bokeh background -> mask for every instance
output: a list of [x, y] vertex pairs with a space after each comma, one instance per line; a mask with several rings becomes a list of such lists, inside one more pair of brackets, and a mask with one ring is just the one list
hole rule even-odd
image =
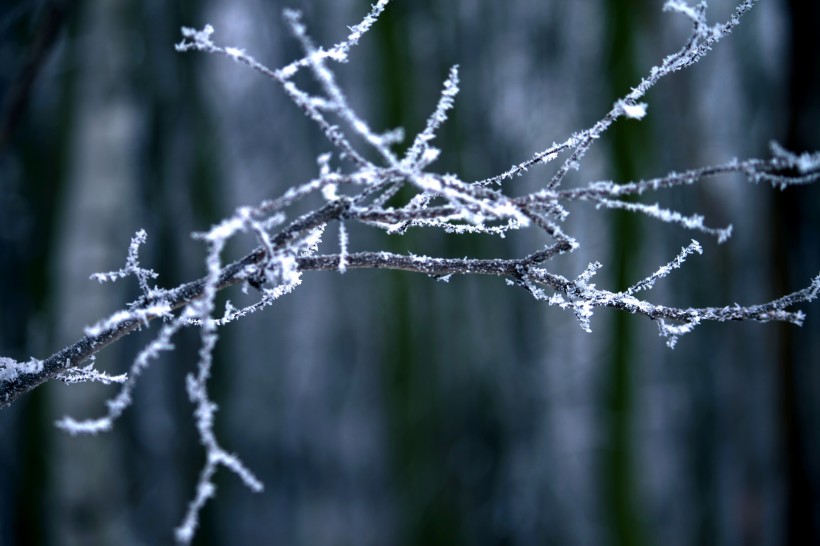
[[[217, 434], [266, 483], [263, 494], [247, 492], [236, 477], [220, 470], [217, 498], [206, 506], [196, 544], [381, 545], [493, 544], [820, 545], [820, 305], [808, 305], [804, 327], [738, 323], [701, 326], [670, 351], [648, 319], [598, 310], [586, 335], [571, 314], [549, 307], [498, 279], [454, 278], [447, 284], [405, 272], [307, 273], [302, 286], [269, 310], [224, 328], [211, 387], [219, 406]], [[369, 8], [368, 0], [261, 1], [3, 0], [0, 14], [0, 354], [18, 359], [47, 356], [80, 337], [83, 328], [137, 296], [136, 282], [99, 286], [87, 276], [122, 266], [130, 236], [143, 227], [150, 237], [140, 257], [170, 287], [204, 274], [201, 245], [190, 238], [241, 205], [257, 203], [317, 174], [316, 157], [330, 146], [273, 82], [225, 58], [174, 52], [180, 26], [214, 25], [218, 42], [243, 48], [270, 66], [282, 66], [300, 53], [279, 15], [285, 6], [302, 9], [311, 34], [321, 44], [336, 43]], [[435, 169], [473, 181], [497, 173], [598, 120], [650, 67], [684, 43], [690, 25], [682, 17], [661, 12], [661, 1], [396, 0], [338, 73], [352, 103], [378, 128], [404, 127], [410, 136], [423, 127], [451, 64], [461, 65], [462, 92], [437, 142], [444, 152]], [[114, 388], [49, 384], [0, 412], [0, 545], [107, 545], [168, 544], [184, 513], [202, 463], [183, 378], [195, 365], [196, 332], [185, 332], [176, 348], [143, 375], [134, 404], [111, 434], [73, 438], [53, 428], [55, 418], [99, 416]], [[796, 151], [820, 150], [820, 5], [814, 0], [762, 0], [736, 31], [699, 64], [662, 82], [648, 95], [649, 115], [642, 122], [620, 121], [598, 142], [566, 186], [604, 179], [623, 181], [739, 158], [767, 156], [770, 139]], [[574, 277], [593, 259], [604, 263], [597, 285], [623, 289], [669, 260], [695, 236], [706, 250], [648, 294], [654, 301], [682, 306], [762, 302], [803, 287], [820, 269], [820, 192], [816, 186], [778, 191], [731, 176], [643, 199], [705, 215], [712, 225], [734, 224], [735, 235], [727, 244], [624, 213], [575, 206], [565, 228], [583, 248], [549, 266]], [[541, 235], [524, 233], [502, 240], [418, 232], [399, 238], [351, 228], [351, 250], [380, 249], [450, 256], [521, 256], [545, 244]], [[98, 367], [121, 373], [152, 333], [140, 332], [99, 353]], [[548, 181], [552, 167], [513, 181], [508, 191], [519, 195]], [[709, 18], [724, 21], [735, 3], [712, 0]], [[336, 252], [336, 230], [330, 227], [322, 249]]]

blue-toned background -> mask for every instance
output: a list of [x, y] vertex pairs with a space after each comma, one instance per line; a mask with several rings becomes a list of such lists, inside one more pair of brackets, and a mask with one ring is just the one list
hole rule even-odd
[[[651, 320], [602, 309], [592, 319], [593, 334], [583, 333], [572, 314], [549, 307], [499, 279], [454, 278], [447, 284], [406, 272], [306, 273], [302, 286], [268, 310], [223, 329], [211, 388], [220, 408], [216, 432], [265, 483], [265, 492], [254, 495], [224, 470], [218, 475], [218, 496], [206, 507], [196, 544], [371, 545], [654, 544], [799, 545], [820, 543], [820, 304], [808, 305], [805, 327], [737, 323], [701, 326], [669, 350]], [[316, 157], [331, 147], [271, 80], [224, 58], [174, 52], [180, 26], [215, 25], [217, 42], [241, 47], [269, 66], [281, 66], [301, 54], [279, 15], [285, 6], [301, 8], [310, 33], [321, 45], [338, 42], [369, 8], [368, 0], [261, 1], [6, 1], [0, 8], [0, 318], [0, 356], [44, 358], [82, 335], [82, 329], [137, 296], [137, 284], [96, 285], [88, 275], [122, 267], [131, 235], [143, 227], [150, 237], [140, 256], [167, 287], [204, 275], [202, 247], [189, 237], [243, 205], [256, 203], [317, 175]], [[474, 181], [497, 173], [596, 121], [652, 67], [685, 42], [690, 24], [655, 1], [395, 0], [337, 73], [351, 101], [376, 128], [404, 127], [410, 136], [422, 128], [452, 63], [461, 65], [461, 93], [438, 141], [443, 153], [435, 168]], [[0, 545], [107, 545], [168, 544], [188, 505], [202, 461], [183, 378], [196, 364], [197, 332], [190, 331], [143, 376], [133, 405], [112, 434], [71, 438], [51, 425], [60, 416], [91, 417], [101, 414], [114, 388], [50, 384], [0, 412]], [[763, 0], [704, 61], [665, 80], [649, 93], [646, 119], [620, 121], [597, 143], [567, 187], [595, 180], [627, 181], [740, 158], [768, 156], [770, 139], [796, 151], [820, 150], [820, 7], [815, 0]], [[565, 225], [582, 249], [548, 266], [575, 277], [594, 259], [605, 264], [595, 282], [606, 289], [624, 288], [669, 261], [695, 236], [706, 250], [646, 295], [656, 302], [680, 306], [760, 303], [803, 287], [820, 271], [820, 192], [817, 187], [776, 190], [727, 176], [641, 199], [705, 216], [710, 225], [734, 224], [734, 236], [727, 244], [644, 218], [578, 205]], [[418, 231], [399, 239], [350, 225], [351, 251], [377, 249], [456, 257], [520, 257], [544, 245], [542, 234], [522, 233], [501, 240]], [[99, 353], [98, 367], [121, 373], [151, 333], [142, 331]], [[542, 186], [556, 168], [550, 165], [509, 183], [514, 196]], [[725, 21], [734, 6], [729, 0], [712, 0], [710, 20]], [[336, 252], [337, 230], [330, 226], [321, 249]], [[234, 257], [253, 244], [250, 240], [229, 250]]]

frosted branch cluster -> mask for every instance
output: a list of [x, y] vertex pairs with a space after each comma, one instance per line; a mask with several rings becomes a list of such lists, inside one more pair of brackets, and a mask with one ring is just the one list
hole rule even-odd
[[[649, 112], [644, 96], [663, 77], [694, 64], [725, 36], [755, 4], [752, 0], [741, 3], [726, 23], [708, 25], [704, 3], [693, 6], [681, 1], [668, 1], [663, 8], [692, 19], [693, 31], [682, 48], [664, 59], [596, 123], [499, 174], [475, 182], [431, 170], [441, 152], [435, 145], [436, 135], [453, 107], [459, 90], [458, 66], [453, 66], [442, 86], [440, 98], [422, 131], [403, 147], [403, 130], [378, 131], [352, 109], [333, 72], [333, 63], [346, 62], [352, 49], [384, 10], [388, 0], [380, 0], [344, 41], [326, 48], [314, 44], [298, 11], [287, 10], [283, 17], [305, 55], [279, 69], [270, 69], [239, 48], [217, 45], [211, 25], [200, 30], [184, 28], [177, 50], [220, 54], [254, 69], [280, 84], [290, 99], [324, 133], [332, 151], [319, 156], [316, 176], [275, 198], [236, 210], [234, 214], [195, 238], [208, 246], [206, 277], [169, 290], [148, 286], [157, 274], [140, 266], [137, 251], [147, 236], [140, 230], [130, 244], [125, 268], [92, 276], [101, 282], [135, 276], [143, 295], [120, 311], [87, 328], [85, 338], [38, 365], [0, 359], [0, 403], [6, 404], [45, 381], [58, 376], [65, 381], [91, 380], [123, 383], [118, 394], [109, 401], [104, 416], [85, 422], [66, 417], [57, 424], [72, 433], [94, 433], [109, 429], [131, 402], [131, 394], [141, 372], [164, 351], [173, 350], [173, 336], [182, 328], [199, 327], [201, 340], [197, 370], [188, 376], [187, 391], [194, 408], [199, 437], [208, 455], [193, 499], [176, 535], [179, 542], [188, 545], [195, 533], [199, 511], [216, 490], [211, 478], [221, 465], [235, 473], [251, 490], [261, 491], [262, 485], [239, 459], [221, 447], [212, 430], [216, 406], [207, 393], [214, 349], [222, 325], [262, 309], [301, 285], [303, 272], [321, 270], [344, 273], [356, 269], [389, 269], [416, 272], [447, 281], [453, 275], [488, 275], [502, 277], [511, 285], [527, 290], [535, 299], [572, 312], [583, 329], [591, 332], [593, 312], [604, 306], [654, 319], [669, 348], [702, 322], [735, 320], [782, 321], [800, 325], [805, 315], [793, 307], [817, 298], [820, 288], [820, 274], [803, 290], [760, 305], [689, 308], [662, 306], [644, 299], [654, 286], [704, 250], [696, 240], [669, 257], [671, 261], [623, 291], [608, 291], [592, 282], [602, 264], [593, 262], [572, 279], [549, 271], [549, 262], [578, 248], [580, 243], [564, 230], [568, 202], [586, 201], [598, 208], [625, 210], [725, 241], [732, 235], [731, 226], [710, 226], [703, 216], [626, 198], [700, 182], [719, 174], [740, 173], [753, 183], [766, 182], [777, 188], [816, 182], [820, 176], [820, 153], [794, 154], [773, 143], [771, 158], [739, 160], [628, 183], [601, 181], [566, 190], [561, 186], [570, 170], [577, 170], [587, 151], [618, 118], [641, 119]], [[357, 250], [346, 226], [356, 223], [399, 236], [414, 228], [502, 237], [512, 230], [531, 229], [543, 233], [544, 245], [517, 259], [484, 259], [406, 255], [374, 250]], [[138, 354], [127, 377], [109, 377], [89, 367], [78, 368], [95, 353], [125, 334], [147, 325], [154, 318], [164, 319], [158, 333]], [[215, 309], [216, 292], [234, 284], [259, 293], [259, 300], [248, 307]], [[530, 169], [554, 163], [558, 165], [536, 192], [517, 196], [513, 181]], [[255, 238], [256, 250], [234, 263], [222, 264], [222, 251], [230, 238], [243, 235]], [[317, 194], [323, 203], [307, 213], [293, 216], [293, 205]], [[296, 83], [296, 76], [307, 71], [319, 85], [320, 94], [311, 94]], [[339, 227], [338, 241], [321, 245], [324, 228], [335, 221]], [[371, 149], [368, 153], [354, 146], [351, 134]]]

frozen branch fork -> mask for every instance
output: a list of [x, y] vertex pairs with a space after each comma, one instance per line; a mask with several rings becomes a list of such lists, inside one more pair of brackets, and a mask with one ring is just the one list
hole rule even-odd
[[[537, 300], [572, 312], [584, 330], [591, 331], [590, 319], [597, 308], [608, 307], [654, 319], [669, 347], [705, 321], [781, 321], [801, 325], [805, 315], [794, 307], [818, 298], [820, 275], [808, 281], [806, 288], [760, 305], [687, 308], [653, 304], [647, 296], [652, 287], [703, 249], [697, 241], [669, 254], [670, 261], [623, 291], [608, 291], [590, 282], [602, 264], [593, 262], [571, 279], [550, 271], [549, 264], [582, 244], [563, 230], [569, 202], [586, 201], [598, 208], [626, 210], [725, 242], [731, 235], [731, 227], [710, 227], [702, 216], [623, 198], [702, 182], [718, 174], [740, 173], [753, 183], [767, 183], [776, 188], [815, 183], [820, 177], [820, 153], [792, 153], [773, 143], [771, 158], [738, 160], [628, 183], [596, 182], [565, 190], [562, 185], [569, 171], [578, 169], [591, 145], [619, 118], [641, 119], [648, 113], [645, 95], [659, 80], [696, 62], [736, 27], [755, 2], [743, 1], [725, 23], [708, 24], [703, 3], [693, 7], [681, 1], [668, 1], [663, 8], [691, 19], [692, 32], [680, 50], [667, 56], [593, 125], [551, 145], [503, 173], [475, 182], [429, 170], [442, 151], [433, 146], [437, 132], [454, 106], [459, 87], [458, 66], [451, 69], [424, 129], [402, 149], [400, 131], [378, 132], [353, 110], [335, 78], [332, 63], [346, 62], [351, 51], [389, 3], [380, 0], [343, 41], [330, 47], [315, 46], [298, 11], [286, 10], [284, 19], [305, 55], [278, 69], [269, 69], [240, 48], [218, 45], [211, 25], [199, 30], [184, 28], [177, 50], [219, 54], [244, 64], [276, 82], [326, 137], [331, 151], [318, 157], [317, 175], [270, 200], [237, 209], [234, 214], [194, 238], [208, 246], [205, 277], [169, 290], [150, 285], [157, 275], [139, 264], [138, 252], [147, 235], [141, 230], [131, 241], [124, 269], [93, 275], [100, 282], [136, 277], [143, 295], [118, 312], [87, 328], [83, 339], [48, 358], [21, 363], [5, 358], [0, 360], [0, 405], [4, 406], [48, 380], [118, 382], [121, 386], [102, 417], [87, 422], [66, 418], [57, 424], [71, 433], [93, 433], [108, 430], [131, 402], [131, 393], [141, 373], [161, 352], [172, 350], [175, 334], [185, 327], [197, 327], [201, 334], [198, 368], [188, 379], [188, 395], [194, 405], [199, 435], [208, 455], [195, 495], [177, 534], [178, 542], [188, 544], [195, 532], [199, 510], [214, 493], [211, 478], [219, 466], [226, 466], [257, 492], [263, 486], [241, 462], [222, 448], [211, 430], [215, 408], [207, 392], [213, 349], [221, 326], [267, 307], [302, 284], [304, 272], [362, 269], [391, 269], [420, 273], [446, 280], [453, 275], [486, 275], [503, 277], [509, 285], [525, 289]], [[346, 226], [356, 223], [397, 236], [414, 229], [504, 237], [508, 231], [527, 229], [543, 232], [544, 245], [517, 259], [485, 259], [403, 255], [376, 250], [352, 252]], [[138, 354], [127, 376], [112, 377], [83, 364], [104, 347], [161, 317], [160, 331]], [[259, 300], [246, 308], [215, 309], [216, 292], [236, 284], [258, 288]], [[518, 175], [554, 162], [557, 166], [536, 192], [514, 196], [508, 187]], [[224, 265], [221, 253], [229, 239], [243, 235], [253, 237], [257, 248], [240, 260]], [[295, 83], [295, 75], [307, 70], [319, 84], [320, 94], [310, 94]], [[325, 253], [321, 239], [326, 225], [339, 224], [339, 240]], [[294, 217], [294, 205], [315, 195], [321, 196], [322, 206]], [[367, 153], [353, 145], [351, 134], [371, 149]]]

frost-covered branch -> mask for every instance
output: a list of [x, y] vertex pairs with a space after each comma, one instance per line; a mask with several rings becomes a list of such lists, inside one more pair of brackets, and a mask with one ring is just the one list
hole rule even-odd
[[[141, 229], [131, 241], [123, 269], [92, 275], [100, 283], [135, 277], [142, 297], [85, 329], [85, 337], [43, 361], [18, 362], [0, 357], [0, 405], [5, 406], [50, 379], [122, 384], [99, 418], [84, 420], [66, 417], [57, 424], [72, 433], [93, 433], [109, 430], [129, 405], [141, 372], [163, 352], [174, 350], [173, 339], [183, 328], [199, 328], [201, 340], [197, 370], [188, 376], [187, 391], [194, 408], [198, 435], [207, 455], [193, 499], [176, 535], [179, 542], [187, 545], [195, 534], [199, 512], [215, 491], [212, 477], [221, 465], [236, 474], [251, 490], [262, 491], [262, 484], [244, 464], [220, 445], [212, 429], [216, 408], [208, 392], [213, 352], [221, 326], [264, 309], [303, 284], [303, 273], [314, 271], [346, 272], [358, 269], [389, 269], [419, 273], [446, 281], [456, 274], [503, 277], [509, 285], [527, 290], [537, 300], [572, 312], [585, 331], [591, 331], [594, 312], [602, 306], [654, 319], [670, 348], [702, 322], [738, 320], [801, 324], [805, 315], [793, 307], [816, 299], [820, 293], [820, 274], [805, 288], [776, 300], [759, 304], [693, 308], [664, 306], [650, 302], [650, 290], [703, 248], [694, 240], [669, 262], [623, 291], [610, 291], [591, 282], [604, 264], [592, 262], [572, 280], [549, 270], [549, 262], [577, 249], [581, 244], [561, 227], [569, 214], [565, 205], [576, 201], [638, 213], [727, 241], [732, 228], [711, 228], [697, 212], [678, 211], [659, 204], [624, 199], [685, 185], [704, 184], [718, 174], [737, 173], [753, 183], [766, 182], [779, 189], [820, 180], [820, 152], [795, 154], [773, 143], [771, 159], [738, 160], [632, 182], [597, 181], [569, 189], [560, 188], [569, 170], [577, 169], [590, 147], [620, 118], [639, 120], [647, 115], [646, 92], [663, 78], [698, 61], [739, 23], [755, 2], [742, 2], [727, 22], [708, 25], [703, 2], [695, 7], [680, 1], [667, 2], [664, 9], [692, 19], [693, 30], [681, 49], [665, 58], [592, 126], [548, 147], [503, 172], [474, 182], [429, 170], [442, 152], [431, 145], [454, 104], [459, 88], [458, 68], [453, 66], [442, 86], [441, 96], [425, 126], [405, 150], [398, 149], [403, 132], [400, 128], [379, 132], [352, 109], [332, 70], [332, 62], [347, 62], [351, 50], [374, 23], [389, 1], [380, 0], [344, 41], [327, 48], [314, 44], [298, 11], [286, 11], [285, 20], [305, 55], [279, 69], [270, 69], [238, 47], [217, 45], [211, 25], [199, 30], [183, 28], [178, 50], [221, 54], [250, 67], [276, 82], [325, 136], [333, 150], [317, 157], [318, 173], [279, 196], [242, 208], [195, 238], [208, 246], [205, 277], [171, 289], [148, 286], [158, 275], [139, 264], [138, 249], [148, 238]], [[520, 258], [500, 259], [399, 254], [375, 250], [356, 251], [348, 227], [356, 223], [396, 237], [410, 230], [503, 237], [512, 230], [528, 229], [540, 233], [544, 243]], [[164, 320], [155, 337], [139, 352], [126, 376], [109, 376], [86, 363], [100, 350], [135, 330], [146, 328], [156, 317]], [[536, 192], [513, 196], [505, 183], [533, 168], [546, 166], [564, 153], [564, 161]], [[258, 301], [240, 309], [228, 302], [223, 310], [215, 309], [216, 292], [237, 285], [258, 294]], [[256, 248], [238, 261], [224, 265], [221, 252], [229, 240], [242, 236], [252, 238]], [[314, 95], [297, 86], [293, 77], [302, 70], [310, 71], [322, 92]], [[322, 234], [330, 223], [338, 224], [338, 239], [330, 250], [320, 252]], [[312, 198], [321, 204], [297, 216], [294, 206]], [[371, 150], [357, 149], [354, 140]]]

